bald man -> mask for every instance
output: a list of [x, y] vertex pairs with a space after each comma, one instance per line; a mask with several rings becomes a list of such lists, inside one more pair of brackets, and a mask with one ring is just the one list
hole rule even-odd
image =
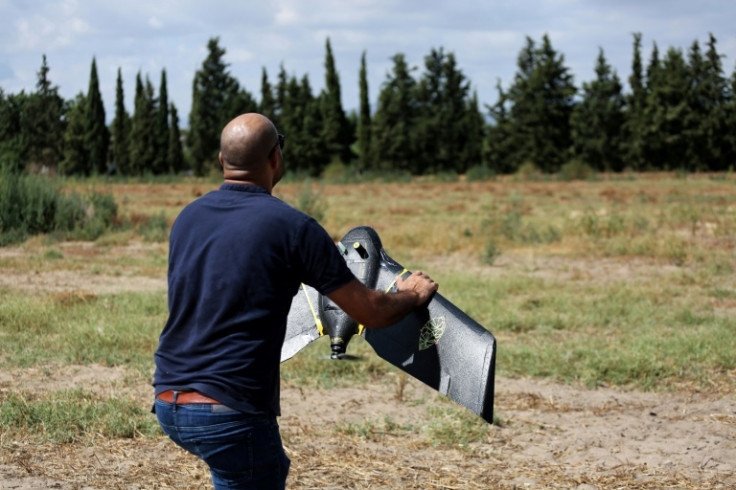
[[397, 278], [397, 292], [390, 294], [366, 288], [353, 276], [329, 235], [315, 220], [271, 195], [272, 190], [284, 174], [283, 137], [268, 118], [251, 112], [234, 118], [222, 131], [219, 159], [225, 180], [221, 187], [187, 205], [176, 219], [170, 234], [168, 281], [169, 316], [161, 334], [155, 357], [155, 413], [164, 432], [177, 444], [203, 459], [209, 466], [215, 489], [284, 488], [290, 463], [285, 454], [278, 429], [280, 353], [285, 334], [288, 311], [301, 283], [309, 285], [332, 300], [354, 319], [370, 329], [393, 325], [413, 308], [426, 303], [439, 286], [419, 271], [405, 279]]

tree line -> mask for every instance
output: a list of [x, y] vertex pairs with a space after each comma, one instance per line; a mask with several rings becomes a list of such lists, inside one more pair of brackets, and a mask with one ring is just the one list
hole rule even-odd
[[34, 93], [5, 94], [0, 87], [0, 166], [15, 171], [54, 169], [65, 175], [157, 175], [188, 171], [201, 176], [218, 170], [219, 131], [236, 114], [257, 111], [269, 116], [288, 140], [284, 151], [290, 170], [319, 177], [331, 163], [358, 173], [459, 174], [479, 167], [493, 173], [515, 173], [525, 166], [549, 173], [559, 172], [566, 164], [582, 164], [596, 171], [653, 170], [720, 171], [730, 169], [736, 161], [736, 73], [726, 77], [715, 37], [711, 34], [704, 50], [696, 40], [686, 52], [671, 47], [661, 56], [656, 42], [646, 63], [642, 56], [642, 35], [635, 33], [628, 92], [600, 49], [595, 64], [595, 78], [576, 87], [562, 54], [555, 50], [546, 34], [539, 42], [529, 37], [519, 53], [514, 81], [507, 88], [497, 83], [497, 102], [481, 107], [470, 80], [462, 72], [453, 53], [431, 48], [420, 73], [400, 52], [392, 57], [392, 66], [380, 87], [375, 108], [371, 107], [367, 79], [366, 52], [362, 53], [359, 77], [359, 109], [347, 113], [342, 106], [340, 81], [329, 38], [325, 41], [324, 88], [316, 94], [307, 75], [289, 74], [282, 63], [274, 81], [263, 67], [258, 100], [231, 73], [218, 37], [208, 40], [206, 57], [194, 75], [188, 130], [181, 130], [177, 108], [168, 98], [165, 68], [157, 92], [147, 75], [137, 74], [132, 115], [125, 107], [121, 70], [117, 77], [114, 118], [108, 127], [100, 93], [96, 62], [92, 60], [88, 90], [65, 102], [48, 77], [49, 68], [44, 54]]

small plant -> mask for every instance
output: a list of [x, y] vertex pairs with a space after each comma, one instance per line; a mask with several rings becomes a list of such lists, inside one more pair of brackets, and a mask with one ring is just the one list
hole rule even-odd
[[168, 220], [162, 210], [157, 214], [149, 217], [146, 219], [139, 225], [138, 230], [145, 242], [164, 242], [168, 240], [169, 230], [170, 229]]
[[482, 165], [477, 165], [468, 169], [466, 173], [466, 178], [467, 182], [486, 181], [496, 180], [496, 172], [492, 169], [486, 166]]
[[295, 207], [320, 222], [325, 218], [326, 210], [326, 204], [323, 199], [321, 192], [313, 190], [311, 181], [305, 180], [301, 185], [296, 200]]
[[482, 257], [482, 262], [487, 265], [493, 265], [498, 257], [502, 254], [495, 242], [490, 242], [486, 244]]

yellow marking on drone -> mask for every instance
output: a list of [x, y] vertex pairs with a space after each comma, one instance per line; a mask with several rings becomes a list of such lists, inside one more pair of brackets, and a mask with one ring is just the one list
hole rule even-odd
[[401, 273], [397, 275], [393, 282], [389, 285], [385, 292], [388, 293], [391, 289], [396, 283], [398, 279], [398, 277], [402, 276], [409, 270], [406, 268], [404, 268]]
[[324, 331], [322, 323], [313, 305], [305, 286], [302, 283], [302, 288], [306, 297], [308, 304], [313, 316], [314, 320], [319, 332], [320, 336], [324, 336]]
[[[404, 273], [408, 272], [408, 269], [404, 268], [403, 270], [394, 280], [388, 287], [385, 292], [388, 293], [395, 284], [397, 280], [397, 278], [403, 275]], [[365, 326], [363, 324], [359, 324], [358, 327], [358, 335], [362, 335], [363, 331], [365, 330]], [[355, 242], [354, 247], [355, 245], [357, 249], [358, 242]]]

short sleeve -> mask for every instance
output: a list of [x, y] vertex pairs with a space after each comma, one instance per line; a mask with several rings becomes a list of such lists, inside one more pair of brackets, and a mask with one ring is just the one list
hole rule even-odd
[[310, 218], [303, 225], [297, 246], [296, 254], [301, 263], [302, 273], [302, 282], [314, 288], [322, 295], [326, 295], [338, 289], [354, 279], [353, 275], [332, 239], [329, 235], [314, 219]]

